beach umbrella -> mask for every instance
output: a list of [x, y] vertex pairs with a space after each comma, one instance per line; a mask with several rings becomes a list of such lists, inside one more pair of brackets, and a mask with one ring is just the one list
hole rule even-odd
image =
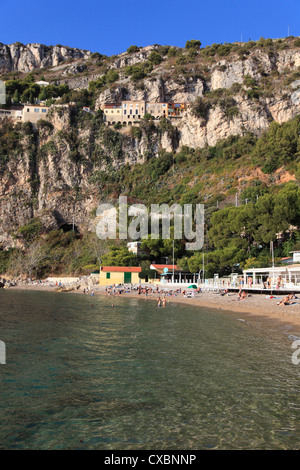
[[191, 288], [195, 289], [198, 287], [194, 284], [192, 285], [191, 285], [187, 288]]

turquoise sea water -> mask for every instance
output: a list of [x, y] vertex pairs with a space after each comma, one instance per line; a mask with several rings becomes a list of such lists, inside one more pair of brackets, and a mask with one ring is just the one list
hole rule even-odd
[[114, 450], [262, 449], [298, 449], [300, 442], [299, 429], [300, 407], [299, 397], [300, 367], [292, 364], [292, 340], [288, 328], [275, 327], [271, 330], [249, 322], [246, 316], [176, 304], [168, 304], [166, 308], [158, 308], [154, 302], [142, 299], [115, 298], [53, 293], [1, 290], [0, 295], [0, 339], [6, 343], [6, 365], [0, 365], [1, 388], [0, 397], [0, 449], [110, 449]]

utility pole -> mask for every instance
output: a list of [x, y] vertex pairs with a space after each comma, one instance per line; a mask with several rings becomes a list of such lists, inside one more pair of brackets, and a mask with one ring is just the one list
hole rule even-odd
[[203, 284], [205, 284], [205, 278], [204, 271], [205, 273], [204, 266], [204, 251], [203, 253]]
[[173, 284], [175, 282], [174, 275], [174, 237], [173, 240]]
[[273, 241], [271, 241], [270, 244], [272, 259], [272, 266], [274, 269], [274, 252]]
[[238, 205], [238, 193], [236, 193], [236, 208]]

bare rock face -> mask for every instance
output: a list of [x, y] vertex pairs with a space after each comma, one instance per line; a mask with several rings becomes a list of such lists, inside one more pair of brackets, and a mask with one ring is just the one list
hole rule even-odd
[[5, 45], [0, 42], [0, 72], [6, 72], [17, 71], [27, 73], [37, 68], [50, 67], [54, 67], [67, 60], [80, 59], [89, 59], [91, 52], [59, 45], [55, 46], [47, 46], [40, 44], [30, 44], [24, 45], [20, 43], [15, 43], [11, 45]]
[[[300, 49], [284, 50], [272, 53], [257, 49], [250, 53], [248, 57], [242, 60], [237, 57], [229, 59], [223, 59], [208, 66], [208, 71], [205, 79], [195, 73], [188, 76], [178, 75], [172, 76], [172, 68], [167, 70], [161, 64], [150, 77], [145, 79], [137, 86], [129, 78], [120, 80], [110, 88], [100, 93], [96, 103], [97, 110], [105, 102], [119, 102], [123, 100], [145, 100], [155, 102], [184, 102], [191, 106], [183, 117], [174, 124], [178, 127], [179, 135], [178, 149], [183, 145], [194, 147], [202, 147], [206, 145], [214, 145], [219, 139], [223, 139], [231, 135], [241, 135], [246, 131], [251, 131], [257, 136], [266, 130], [273, 119], [281, 124], [295, 117], [300, 111], [300, 81], [296, 80], [282, 90], [282, 85], [272, 88], [271, 94], [261, 94], [258, 99], [248, 97], [246, 91], [250, 90], [245, 83], [245, 79], [250, 77], [259, 83], [262, 78], [266, 76], [282, 77], [287, 72], [297, 71], [300, 63]], [[214, 92], [229, 89], [237, 110], [232, 117], [227, 117], [223, 108], [217, 103], [213, 103], [206, 119], [195, 117], [192, 112], [192, 106], [195, 100], [205, 96], [206, 91]], [[147, 51], [132, 56], [132, 60], [140, 61], [147, 56]], [[162, 146], [166, 145], [166, 150], [170, 148], [164, 137]], [[238, 85], [236, 91], [231, 92], [233, 85]], [[129, 55], [124, 53], [124, 60]]]

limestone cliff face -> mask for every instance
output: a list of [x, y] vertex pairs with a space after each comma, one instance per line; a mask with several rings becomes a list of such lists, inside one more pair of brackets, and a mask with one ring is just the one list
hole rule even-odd
[[[300, 62], [300, 49], [282, 50], [273, 55], [260, 50], [252, 51], [243, 61], [237, 57], [209, 62], [206, 66], [205, 72], [175, 73], [172, 65], [166, 67], [163, 62], [146, 78], [138, 86], [123, 73], [122, 68], [145, 61], [156, 47], [152, 46], [141, 50], [134, 54], [122, 54], [109, 63], [109, 67], [117, 69], [120, 76], [119, 80], [99, 93], [94, 109], [99, 110], [103, 103], [125, 100], [143, 100], [161, 102], [184, 102], [190, 105], [186, 113], [167, 130], [160, 129], [158, 120], [149, 130], [142, 128], [133, 130], [129, 127], [113, 130], [104, 126], [100, 120], [93, 124], [87, 120], [74, 126], [74, 109], [70, 106], [57, 107], [50, 112], [49, 119], [53, 129], [43, 126], [29, 135], [21, 134], [23, 151], [9, 159], [0, 176], [0, 246], [18, 246], [21, 242], [16, 235], [17, 228], [23, 225], [32, 217], [39, 217], [47, 231], [74, 222], [80, 231], [88, 230], [92, 222], [91, 213], [97, 206], [101, 198], [103, 173], [110, 176], [118, 169], [126, 164], [144, 163], [147, 159], [157, 157], [161, 149], [171, 152], [179, 151], [182, 146], [196, 148], [214, 144], [231, 135], [241, 135], [248, 130], [259, 136], [274, 120], [282, 124], [300, 113], [300, 81], [296, 76], [288, 82], [284, 81], [285, 76], [297, 73]], [[80, 77], [79, 65], [92, 56], [90, 52], [58, 46], [51, 47], [35, 44], [25, 46], [18, 44], [7, 46], [0, 44], [0, 71], [16, 71], [29, 72], [37, 68], [67, 66], [70, 72], [70, 64], [63, 63], [73, 60], [80, 61], [78, 66], [72, 62], [73, 76], [60, 79], [74, 88], [87, 88], [89, 81], [98, 75], [87, 75]], [[206, 117], [197, 117], [193, 112], [193, 105], [199, 98], [206, 100], [219, 90], [225, 95], [227, 89], [234, 104], [234, 113], [228, 113], [221, 100], [212, 99]], [[249, 76], [257, 82], [261, 92], [257, 98], [248, 93], [250, 89], [244, 81]], [[264, 89], [264, 77], [272, 77], [271, 87]]]
[[47, 46], [40, 44], [30, 44], [24, 45], [20, 43], [16, 43], [9, 45], [0, 44], [0, 72], [5, 72], [18, 71], [27, 73], [40, 68], [49, 67], [53, 67], [58, 65], [65, 61], [76, 59], [89, 59], [91, 52], [59, 45], [55, 46]]
[[23, 151], [13, 156], [1, 170], [0, 179], [0, 247], [15, 247], [22, 246], [22, 241], [18, 236], [18, 228], [26, 224], [32, 218], [39, 218], [46, 231], [57, 229], [63, 226], [74, 224], [81, 233], [90, 229], [92, 222], [91, 213], [103, 199], [101, 195], [101, 174], [105, 173], [110, 174], [125, 164], [143, 163], [145, 153], [151, 148], [153, 155], [157, 154], [159, 149], [158, 137], [155, 133], [150, 137], [144, 134], [139, 140], [135, 139], [126, 131], [121, 135], [107, 128], [99, 121], [93, 129], [86, 125], [79, 126], [74, 131], [73, 123], [75, 107], [65, 105], [54, 108], [49, 114], [49, 120], [53, 127], [39, 126], [26, 134], [22, 130], [20, 140]]
[[256, 135], [260, 135], [263, 131], [267, 129], [271, 121], [275, 121], [281, 124], [295, 117], [300, 111], [299, 99], [300, 97], [300, 90], [295, 94], [291, 94], [290, 99], [282, 98], [282, 96], [268, 98], [255, 104], [251, 99], [246, 99], [241, 96], [235, 96], [238, 114], [231, 119], [225, 116], [224, 112], [221, 107], [217, 106], [209, 112], [207, 120], [195, 119], [191, 112], [187, 112], [182, 120], [179, 122], [178, 127], [180, 137], [179, 146], [186, 145], [194, 148], [198, 147], [202, 148], [207, 145], [212, 146], [216, 144], [219, 140], [229, 137], [231, 135], [242, 135], [247, 131], [253, 132]]
[[[174, 76], [171, 69], [166, 70], [161, 64], [150, 78], [144, 79], [142, 89], [138, 88], [129, 78], [122, 78], [113, 86], [103, 91], [99, 96], [96, 102], [96, 109], [100, 108], [105, 102], [119, 102], [123, 100], [143, 100], [159, 102], [184, 102], [191, 105], [198, 99], [204, 96], [205, 92], [213, 92], [217, 90], [232, 90], [234, 85], [239, 85], [240, 89], [232, 92], [232, 96], [236, 103], [237, 113], [229, 119], [217, 102], [212, 106], [206, 119], [196, 118], [192, 113], [190, 108], [184, 117], [176, 122], [179, 133], [179, 146], [186, 145], [193, 147], [202, 147], [206, 145], [213, 145], [219, 140], [233, 134], [240, 135], [246, 131], [250, 131], [258, 135], [267, 129], [272, 120], [282, 123], [292, 118], [300, 112], [300, 92], [299, 79], [288, 85], [283, 85], [282, 76], [297, 71], [300, 65], [300, 49], [284, 50], [272, 54], [258, 50], [251, 52], [247, 59], [223, 59], [207, 67], [205, 78], [196, 73], [187, 77], [183, 74]], [[258, 100], [249, 98], [246, 93], [249, 88], [243, 84], [246, 77], [251, 77], [259, 83], [261, 79], [270, 75], [275, 77], [269, 93], [265, 93], [266, 89], [262, 85], [262, 93]], [[116, 68], [121, 66], [120, 61], [115, 61]]]

